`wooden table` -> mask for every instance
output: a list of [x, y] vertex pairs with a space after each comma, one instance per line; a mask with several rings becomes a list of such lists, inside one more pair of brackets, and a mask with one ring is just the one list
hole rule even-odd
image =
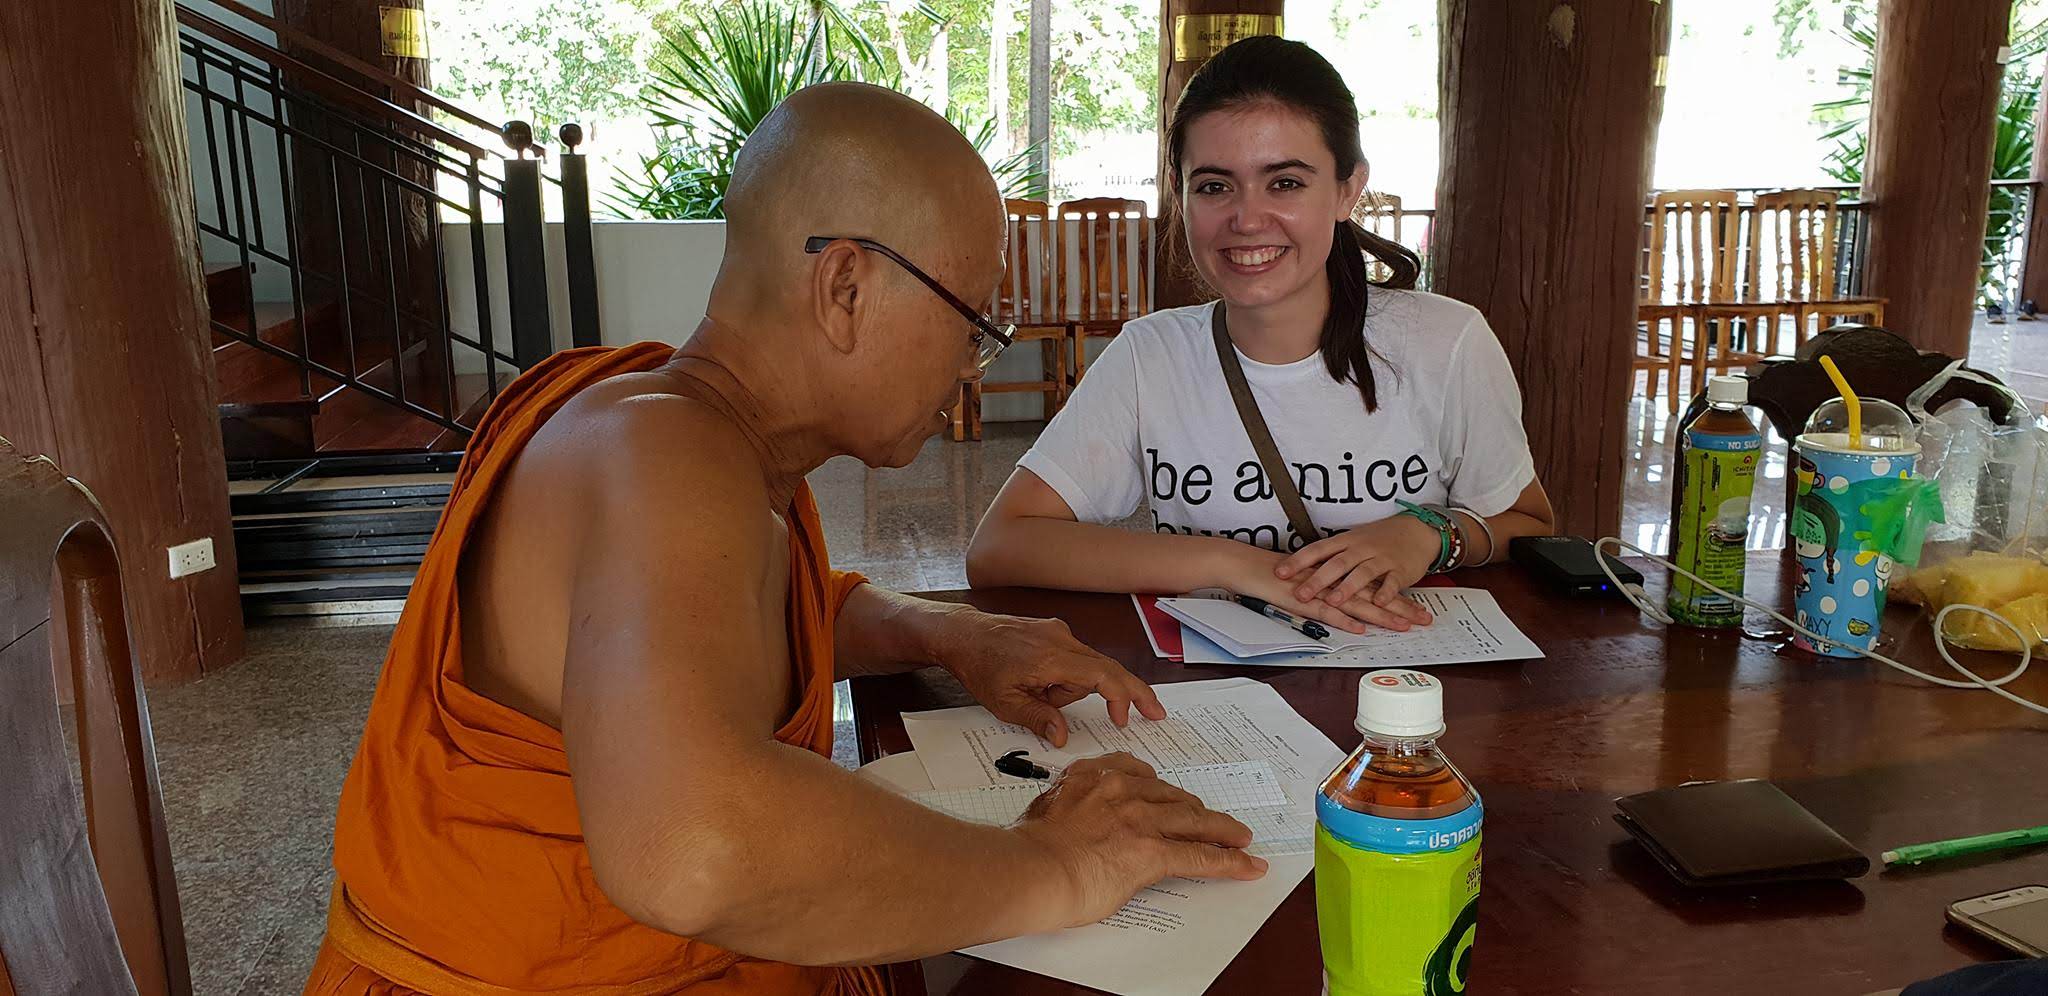
[[[1460, 582], [1488, 588], [1549, 656], [1536, 662], [1443, 666], [1448, 729], [1442, 746], [1486, 799], [1485, 872], [1471, 993], [1868, 993], [2006, 954], [1943, 923], [1952, 900], [2048, 879], [2048, 849], [1979, 856], [1881, 872], [1876, 855], [1889, 846], [2048, 823], [2048, 719], [1989, 693], [1935, 688], [1874, 663], [1817, 660], [1784, 643], [1657, 625], [1620, 600], [1569, 600], [1543, 594], [1514, 566], [1460, 572]], [[1871, 857], [1874, 871], [1851, 882], [1700, 891], [1678, 887], [1611, 819], [1614, 797], [1694, 780], [1768, 777]], [[1351, 724], [1358, 670], [1185, 666], [1153, 657], [1126, 597], [1012, 589], [935, 594], [993, 611], [1064, 619], [1079, 638], [1154, 683], [1245, 675], [1267, 682], [1343, 749], [1359, 743]], [[1211, 993], [1310, 994], [1319, 991], [1320, 963], [1312, 882], [1303, 881], [1217, 981]], [[853, 706], [862, 760], [910, 750], [899, 713], [971, 703], [949, 675], [929, 671], [852, 681]], [[1072, 985], [953, 954], [923, 962], [928, 992], [982, 994], [1075, 992]], [[1886, 619], [1883, 648], [1932, 674], [1941, 670], [1924, 616], [1896, 605]], [[1751, 591], [1783, 591], [1776, 553], [1752, 556]], [[2035, 701], [2048, 701], [2048, 665], [2008, 686]], [[1983, 674], [2003, 675], [2011, 658], [1966, 654]]]

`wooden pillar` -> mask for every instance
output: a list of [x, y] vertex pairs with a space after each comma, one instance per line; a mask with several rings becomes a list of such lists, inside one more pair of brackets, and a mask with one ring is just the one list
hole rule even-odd
[[1862, 198], [1872, 202], [1865, 290], [1887, 298], [1886, 325], [1922, 348], [1964, 357], [1968, 352], [1986, 228], [1994, 124], [2003, 72], [1997, 57], [2008, 36], [2012, 0], [1882, 0]]
[[[23, 453], [46, 453], [97, 497], [111, 526], [124, 580], [133, 648], [148, 679], [186, 679], [239, 658], [244, 640], [197, 241], [172, 0], [74, 0], [63, 4], [0, 3], [0, 432]], [[217, 567], [175, 582], [169, 578], [167, 547], [206, 536], [214, 540]]]
[[1155, 307], [1167, 308], [1196, 303], [1205, 296], [1188, 256], [1174, 200], [1174, 178], [1168, 174], [1168, 128], [1175, 106], [1188, 80], [1200, 66], [1229, 43], [1247, 36], [1282, 34], [1284, 0], [1161, 0], [1159, 75], [1160, 84], [1155, 249]]
[[1440, 102], [1441, 166], [1432, 243], [1434, 290], [1478, 306], [1501, 339], [1522, 388], [1524, 421], [1538, 470], [1556, 506], [1560, 531], [1590, 537], [1613, 534], [1620, 522], [1630, 361], [1635, 325], [1637, 258], [1653, 137], [1655, 61], [1669, 34], [1669, 6], [1637, 0], [1444, 0], [1440, 5]]

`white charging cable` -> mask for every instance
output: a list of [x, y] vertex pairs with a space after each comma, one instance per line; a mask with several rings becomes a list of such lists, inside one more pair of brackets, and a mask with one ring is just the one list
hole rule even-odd
[[[1947, 679], [1926, 673], [1875, 652], [1832, 641], [1784, 616], [1773, 608], [1725, 590], [1691, 572], [1616, 537], [1606, 537], [1595, 543], [1596, 554], [1612, 544], [1617, 558], [1623, 548], [1682, 575], [1718, 595], [1759, 610], [1815, 642], [1841, 647], [1930, 683], [1951, 688], [1984, 688], [2033, 711], [2048, 714], [2048, 707], [2010, 692], [2002, 686], [2022, 676], [2030, 665], [2033, 639], [2007, 618], [1983, 606], [1959, 603], [1948, 605], [1936, 613], [1933, 623], [1936, 648], [1941, 658], [1968, 680]], [[1954, 659], [1941, 635], [1947, 615], [1961, 609], [1984, 614], [2014, 634], [2021, 649], [2019, 662], [2011, 672], [1993, 681], [1982, 678]], [[1605, 555], [1595, 558], [1611, 583], [1641, 611], [1664, 624], [1676, 624], [1669, 612], [1651, 600], [1640, 585], [1622, 583]]]

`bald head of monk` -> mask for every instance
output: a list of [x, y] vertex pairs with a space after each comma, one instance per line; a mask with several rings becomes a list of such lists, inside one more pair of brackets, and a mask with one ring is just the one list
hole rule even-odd
[[[960, 378], [973, 370], [975, 327], [961, 312], [896, 262], [851, 240], [868, 239], [891, 248], [971, 308], [983, 309], [1002, 274], [1004, 229], [1003, 202], [987, 166], [968, 140], [941, 116], [908, 96], [866, 84], [836, 83], [804, 88], [771, 113], [748, 139], [738, 159], [726, 196], [727, 242], [707, 313], [712, 322], [738, 331], [754, 349], [772, 349], [787, 383], [804, 391], [806, 405], [838, 449], [877, 467], [907, 465], [927, 438], [943, 426]], [[806, 252], [806, 240], [821, 236], [834, 239], [818, 253]]]

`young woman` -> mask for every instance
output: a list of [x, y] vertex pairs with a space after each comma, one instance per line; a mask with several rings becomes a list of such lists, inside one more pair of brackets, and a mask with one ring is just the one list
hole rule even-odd
[[[1156, 313], [1125, 326], [1015, 471], [978, 529], [967, 558], [970, 583], [1124, 592], [1181, 592], [1213, 586], [1255, 596], [1357, 633], [1370, 624], [1402, 630], [1431, 621], [1425, 609], [1398, 594], [1428, 573], [1498, 560], [1512, 537], [1552, 532], [1552, 507], [1536, 476], [1520, 417], [1520, 392], [1498, 340], [1475, 308], [1411, 289], [1420, 263], [1408, 250], [1365, 231], [1349, 219], [1367, 177], [1353, 97], [1332, 65], [1304, 44], [1259, 36], [1231, 45], [1194, 74], [1177, 106], [1169, 132], [1170, 171], [1194, 268], [1222, 301]], [[1212, 331], [1220, 316], [1251, 395], [1316, 529], [1307, 537], [1294, 530], [1235, 404]], [[1150, 504], [1152, 533], [1116, 528], [1143, 498]], [[1391, 269], [1391, 280], [1369, 284], [1367, 253]]]

